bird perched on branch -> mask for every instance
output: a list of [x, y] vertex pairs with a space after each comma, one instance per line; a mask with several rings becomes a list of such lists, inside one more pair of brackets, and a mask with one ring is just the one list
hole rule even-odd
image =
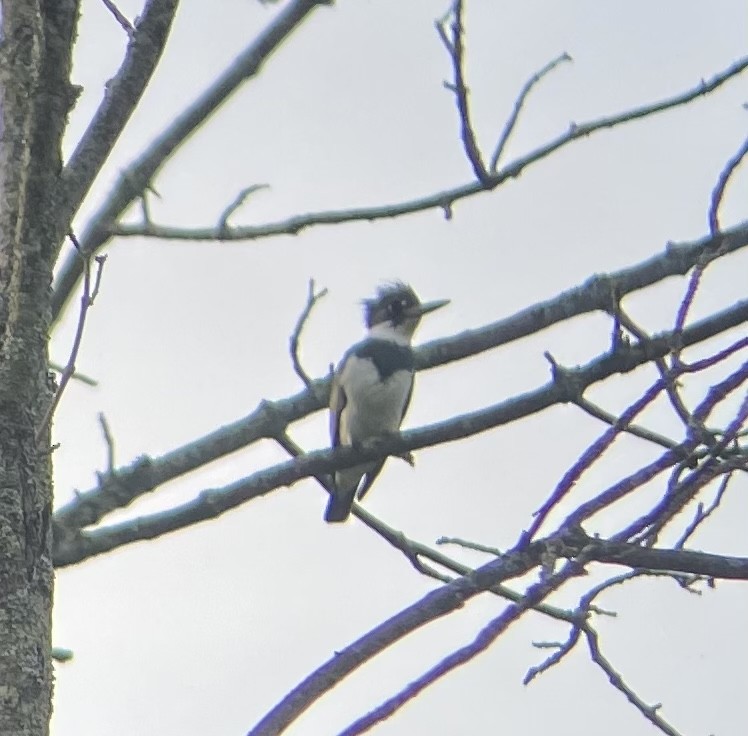
[[[360, 445], [369, 440], [398, 431], [410, 402], [414, 377], [414, 362], [411, 340], [422, 316], [448, 304], [449, 299], [421, 303], [413, 289], [401, 281], [381, 287], [374, 298], [364, 301], [364, 313], [368, 334], [366, 338], [349, 349], [344, 355], [333, 376], [330, 400], [330, 430], [332, 446]], [[378, 460], [335, 472], [334, 489], [325, 512], [326, 522], [342, 522], [348, 518], [356, 493], [361, 500], [383, 467], [384, 460]]]

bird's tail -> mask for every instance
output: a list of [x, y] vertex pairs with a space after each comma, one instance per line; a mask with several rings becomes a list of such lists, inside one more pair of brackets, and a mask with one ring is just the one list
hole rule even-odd
[[333, 523], [344, 522], [349, 517], [354, 500], [356, 488], [355, 487], [350, 491], [331, 493], [325, 512], [324, 518], [326, 522]]

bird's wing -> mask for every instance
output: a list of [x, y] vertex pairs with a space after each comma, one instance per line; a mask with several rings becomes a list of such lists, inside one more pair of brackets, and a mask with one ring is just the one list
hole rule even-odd
[[341, 414], [347, 402], [347, 398], [339, 379], [340, 375], [340, 367], [333, 376], [331, 387], [329, 406], [329, 423], [331, 443], [332, 448], [340, 446], [340, 422]]
[[413, 392], [414, 384], [414, 376], [415, 375], [411, 374], [410, 388], [409, 386], [408, 393], [405, 399], [400, 420], [401, 425], [406, 414], [410, 404]]
[[375, 465], [370, 471], [366, 472], [363, 482], [360, 486], [356, 495], [359, 500], [361, 500], [373, 484], [383, 467], [385, 460], [382, 460]]

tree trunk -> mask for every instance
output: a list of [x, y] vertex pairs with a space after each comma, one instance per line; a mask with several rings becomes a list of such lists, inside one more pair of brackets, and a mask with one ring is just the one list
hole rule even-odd
[[52, 495], [49, 427], [42, 424], [54, 390], [47, 366], [50, 289], [54, 256], [68, 225], [59, 221], [59, 176], [61, 168], [61, 138], [74, 95], [69, 81], [71, 46], [78, 9], [76, 0], [4, 0], [2, 4], [2, 38], [0, 42], [0, 581], [0, 733], [4, 736], [37, 736], [48, 733], [51, 708], [51, 612], [53, 593], [50, 522]]

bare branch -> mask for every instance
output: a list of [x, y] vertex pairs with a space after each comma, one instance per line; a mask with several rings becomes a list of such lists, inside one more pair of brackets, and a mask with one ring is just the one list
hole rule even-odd
[[[720, 233], [718, 214], [727, 185], [734, 172], [748, 153], [748, 137], [734, 157], [729, 160], [721, 172], [712, 194], [708, 217], [710, 232], [714, 237]], [[700, 284], [705, 269], [709, 262], [705, 257], [697, 263], [691, 276], [683, 299], [677, 313], [675, 325], [676, 330], [682, 330]], [[673, 355], [676, 366], [680, 361], [680, 350], [676, 350]], [[708, 250], [704, 255], [708, 256]]]
[[[76, 371], [71, 375], [71, 380], [76, 380], [86, 385], [93, 387], [97, 387], [99, 384], [97, 380], [85, 374]], [[61, 373], [64, 371], [64, 367], [54, 362], [50, 361], [49, 365], [49, 369], [57, 373]]]
[[[571, 627], [566, 641], [555, 643], [555, 651], [539, 664], [532, 667], [528, 670], [523, 679], [523, 684], [528, 685], [538, 676], [546, 672], [558, 664], [574, 649], [580, 638], [583, 626], [578, 623]], [[534, 646], [539, 647], [538, 643], [533, 642]], [[548, 642], [549, 649], [553, 645]]]
[[[389, 455], [400, 455], [413, 450], [470, 436], [573, 399], [562, 384], [552, 381], [542, 387], [477, 411], [436, 424], [389, 437], [370, 448], [345, 447], [310, 453], [293, 461], [265, 469], [222, 488], [205, 491], [193, 500], [170, 510], [66, 539], [66, 535], [100, 520], [105, 513], [128, 504], [139, 495], [153, 489], [157, 484], [207, 462], [206, 456], [220, 456], [226, 448], [245, 446], [248, 438], [278, 437], [280, 427], [285, 428], [291, 415], [300, 416], [300, 407], [319, 408], [320, 404], [309, 391], [285, 401], [262, 404], [253, 421], [234, 427], [239, 437], [222, 430], [209, 436], [210, 452], [200, 456], [192, 444], [158, 462], [146, 459], [138, 462], [130, 472], [126, 469], [117, 472], [115, 482], [83, 494], [55, 514], [59, 534], [56, 539], [55, 564], [63, 566], [135, 541], [152, 538], [216, 516], [282, 486], [291, 484], [303, 478], [323, 474]], [[622, 347], [618, 353], [606, 353], [584, 366], [574, 369], [576, 384], [585, 387], [619, 372], [627, 372], [670, 350], [671, 333], [663, 333], [647, 343]], [[687, 346], [694, 340], [702, 340], [731, 326], [748, 320], [747, 301], [685, 329], [681, 338]], [[614, 488], [580, 508], [580, 513], [592, 513], [637, 488], [630, 480], [620, 488]], [[652, 477], [674, 463], [693, 448], [684, 443], [635, 476], [638, 484], [647, 472]]]
[[732, 472], [723, 476], [714, 499], [710, 505], [705, 508], [703, 503], [699, 503], [694, 518], [674, 546], [674, 548], [679, 549], [683, 548], [687, 542], [706, 519], [719, 507], [728, 487], [730, 481], [733, 476]]
[[[453, 83], [444, 85], [455, 94], [461, 129], [461, 137], [466, 154], [476, 176], [482, 186], [487, 188], [491, 186], [491, 180], [483, 162], [481, 154], [477, 144], [471, 121], [468, 100], [468, 90], [465, 82], [463, 37], [464, 33], [463, 20], [463, 0], [456, 0], [450, 13], [442, 19], [436, 22], [437, 31], [450, 56], [453, 68]], [[444, 26], [451, 16], [452, 20], [451, 27], [451, 41], [447, 36]]]
[[[182, 112], [152, 143], [122, 175], [105, 202], [89, 222], [81, 238], [83, 253], [94, 253], [111, 238], [110, 228], [135, 199], [140, 196], [163, 165], [175, 152], [211, 115], [222, 103], [246, 81], [254, 77], [265, 62], [318, 5], [328, 5], [328, 0], [292, 0], [281, 9], [268, 26], [238, 57], [193, 104]], [[95, 133], [97, 116], [71, 159], [62, 182], [71, 212], [75, 210], [99, 169], [102, 150], [95, 141], [106, 136]], [[83, 274], [77, 259], [68, 258], [63, 264], [56, 280], [52, 298], [53, 319], [58, 319], [76, 284]], [[116, 117], [114, 108], [107, 107], [101, 111], [102, 128], [109, 129], [109, 116]], [[140, 38], [142, 24], [137, 24], [136, 41]], [[161, 4], [177, 0], [152, 0]], [[90, 147], [95, 152], [83, 155]]]
[[660, 434], [643, 427], [633, 424], [624, 425], [621, 418], [607, 411], [590, 400], [580, 397], [574, 403], [581, 409], [591, 416], [613, 427], [617, 427], [623, 432], [640, 438], [658, 445], [667, 449], [673, 449], [678, 446], [678, 443]]
[[91, 282], [90, 259], [82, 253], [76, 236], [71, 232], [69, 236], [80, 258], [85, 261], [84, 266], [84, 284], [78, 322], [70, 355], [66, 365], [61, 374], [58, 388], [44, 415], [42, 420], [36, 431], [36, 439], [37, 443], [41, 441], [58, 405], [64, 391], [75, 370], [75, 364], [82, 341], [87, 313], [89, 309], [93, 304], [100, 287], [101, 277], [106, 256], [96, 256], [97, 269], [92, 291]]
[[[711, 448], [708, 457], [681, 481], [670, 483], [663, 499], [649, 512], [618, 533], [614, 538], [624, 540], [640, 535], [641, 541], [653, 543], [660, 532], [689, 502], [693, 500], [701, 489], [719, 476], [748, 466], [748, 455], [727, 456], [724, 460], [717, 460], [722, 452], [733, 442], [748, 419], [748, 392], [734, 418], [728, 425], [719, 441]], [[694, 413], [703, 412], [708, 405], [716, 406], [728, 393], [744, 386], [748, 380], [748, 362], [726, 379], [710, 389], [705, 400]]]
[[724, 349], [710, 356], [690, 363], [679, 362], [679, 370], [685, 373], [691, 373], [696, 372], [710, 368], [725, 360], [741, 350], [748, 348], [748, 337], [744, 337], [739, 339], [731, 345]]
[[[696, 422], [681, 399], [677, 380], [679, 372], [677, 368], [670, 370], [663, 356], [657, 358], [653, 361], [659, 372], [667, 395], [673, 408], [685, 427], [691, 429], [696, 429]], [[649, 339], [648, 333], [633, 321], [623, 309], [619, 303], [616, 309], [616, 316], [619, 322], [640, 341]], [[672, 353], [677, 355], [682, 347], [676, 344]], [[676, 335], [682, 332], [683, 324], [676, 325]], [[703, 438], [707, 433], [703, 426], [699, 428]]]
[[494, 547], [463, 539], [454, 537], [447, 537], [443, 536], [436, 540], [436, 545], [445, 545], [449, 544], [480, 552], [494, 556], [501, 556], [502, 551]]
[[533, 538], [542, 525], [550, 512], [571, 490], [585, 471], [589, 469], [603, 454], [623, 430], [640, 413], [655, 400], [664, 388], [663, 381], [658, 379], [638, 400], [631, 404], [621, 416], [619, 422], [610, 427], [588, 448], [565, 474], [543, 506], [535, 512], [535, 519], [524, 537], [528, 541]]
[[[688, 438], [675, 448], [668, 450], [652, 462], [636, 470], [590, 500], [579, 505], [564, 521], [564, 526], [576, 526], [644, 485], [670, 468], [678, 466], [684, 469], [688, 466], [684, 458], [690, 458], [701, 440], [690, 432]], [[711, 388], [702, 402], [696, 407], [693, 414], [702, 424], [717, 404], [733, 391], [740, 387], [748, 378], [748, 367], [744, 366]], [[682, 486], [677, 498], [684, 499], [684, 494], [694, 492], [721, 473], [736, 468], [741, 458], [732, 458], [728, 455], [724, 461], [725, 465], [717, 467], [702, 467], [695, 470], [698, 474], [690, 477], [687, 485]], [[666, 508], [673, 499], [669, 492], [663, 501], [654, 508], [613, 537], [617, 541], [627, 540], [663, 517]], [[724, 452], [727, 442], [716, 448], [709, 448], [710, 457], [713, 451]], [[734, 438], [737, 431], [733, 422], [732, 429]]]
[[113, 0], [101, 0], [114, 17], [115, 19], [131, 39], [134, 36], [135, 30], [133, 26], [130, 22], [121, 12], [117, 7]]
[[620, 674], [602, 654], [599, 647], [598, 635], [591, 627], [587, 627], [584, 632], [586, 637], [592, 661], [600, 667], [607, 676], [610, 683], [626, 697], [642, 715], [661, 731], [669, 736], [681, 736], [681, 734], [664, 719], [659, 714], [660, 704], [650, 706], [643, 701], [623, 679]]
[[[430, 565], [425, 564], [421, 558], [427, 559], [445, 569], [462, 576], [471, 574], [475, 569], [454, 560], [424, 544], [408, 538], [402, 531], [394, 529], [356, 503], [353, 504], [352, 511], [353, 515], [369, 528], [403, 554], [418, 572], [444, 583], [452, 582], [453, 578], [440, 572]], [[571, 623], [574, 619], [567, 610], [539, 602], [533, 609], [550, 617]], [[523, 595], [500, 583], [487, 590], [510, 601], [517, 602], [523, 600]], [[293, 457], [301, 457], [306, 453], [285, 434], [275, 439]], [[314, 476], [319, 484], [329, 493], [333, 492], [329, 479], [322, 476]]]
[[293, 366], [296, 373], [308, 389], [313, 390], [314, 386], [314, 382], [306, 372], [301, 364], [298, 353], [301, 334], [312, 310], [318, 301], [326, 296], [328, 292], [325, 287], [319, 292], [315, 292], [315, 284], [313, 279], [309, 280], [308, 293], [306, 305], [300, 315], [290, 339], [290, 352]]
[[712, 194], [708, 218], [710, 232], [714, 235], [718, 234], [721, 230], [719, 223], [719, 211], [728, 182], [735, 171], [748, 154], [748, 139], [747, 137], [737, 152], [727, 163], [720, 174]]
[[[157, 66], [164, 48], [179, 4], [179, 0], [148, 0], [134, 30], [111, 2], [103, 0], [129, 34], [130, 40], [125, 57], [116, 75], [107, 82], [102, 101], [64, 169], [60, 180], [60, 201], [64, 203], [60, 216], [67, 228], [137, 106]], [[88, 236], [81, 237], [83, 255], [89, 255], [95, 250], [88, 242]], [[75, 268], [78, 278], [82, 271], [78, 259], [68, 259], [68, 263]]]
[[[451, 213], [455, 202], [495, 188], [507, 181], [520, 175], [526, 168], [571, 143], [599, 131], [644, 118], [684, 105], [719, 88], [722, 84], [739, 75], [748, 67], [747, 56], [714, 77], [679, 95], [648, 105], [580, 124], [572, 124], [566, 132], [544, 145], [508, 164], [490, 176], [490, 186], [475, 182], [403, 202], [371, 207], [315, 212], [294, 216], [279, 222], [255, 226], [236, 227], [223, 232], [214, 227], [202, 228], [187, 228], [152, 225], [148, 227], [115, 222], [122, 210], [113, 213], [105, 220], [100, 218], [100, 227], [108, 230], [101, 233], [102, 243], [110, 236], [146, 236], [172, 240], [194, 240], [217, 241], [251, 240], [280, 235], [295, 235], [305, 228], [320, 225], [329, 225], [347, 222], [387, 219], [432, 209]], [[54, 304], [57, 315], [71, 287], [65, 279], [56, 290]]]
[[[521, 550], [513, 550], [497, 560], [493, 560], [470, 574], [429, 593], [420, 600], [390, 618], [335, 655], [291, 691], [249, 731], [248, 736], [270, 736], [280, 733], [318, 699], [354, 670], [392, 644], [429, 622], [445, 616], [463, 605], [466, 601], [494, 585], [524, 574], [537, 565], [546, 548], [545, 539]], [[541, 599], [543, 590], [536, 589], [534, 598], [525, 596], [528, 606]], [[507, 610], [520, 612], [525, 609], [518, 604], [512, 604]], [[547, 582], [549, 589], [553, 582]]]
[[497, 171], [499, 162], [507, 144], [513, 132], [523, 106], [534, 86], [558, 66], [565, 62], [573, 62], [572, 58], [566, 51], [561, 54], [530, 77], [520, 91], [510, 115], [499, 138], [491, 158], [489, 171], [494, 175]]
[[264, 189], [269, 189], [269, 184], [256, 184], [245, 188], [240, 191], [234, 199], [219, 216], [218, 225], [218, 230], [227, 230], [229, 227], [228, 220], [234, 213], [246, 200], [250, 196], [255, 193]]
[[114, 440], [107, 420], [103, 412], [99, 412], [98, 418], [107, 450], [107, 473], [110, 475], [115, 472], [115, 459]]
[[529, 609], [533, 604], [542, 600], [565, 583], [570, 578], [578, 573], [578, 563], [570, 563], [559, 572], [529, 587], [524, 598], [518, 603], [508, 606], [502, 614], [493, 620], [479, 632], [472, 643], [457, 649], [390, 699], [355, 722], [341, 732], [340, 736], [354, 736], [365, 732], [392, 715], [424, 690], [458, 667], [466, 663], [486, 650], [509, 626]]

